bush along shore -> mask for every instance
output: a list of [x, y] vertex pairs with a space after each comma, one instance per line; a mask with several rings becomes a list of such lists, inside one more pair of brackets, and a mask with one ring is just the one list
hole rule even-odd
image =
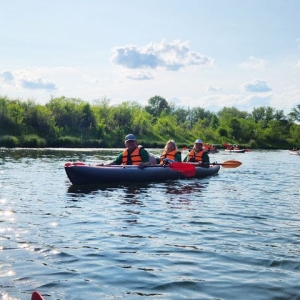
[[167, 140], [174, 139], [179, 148], [191, 147], [195, 139], [200, 138], [207, 143], [214, 144], [220, 149], [226, 143], [237, 144], [240, 148], [281, 149], [289, 149], [295, 147], [300, 147], [300, 104], [293, 108], [289, 114], [285, 115], [282, 110], [277, 110], [271, 107], [255, 107], [251, 113], [239, 110], [233, 107], [225, 107], [217, 112], [211, 112], [200, 107], [186, 108], [177, 107], [160, 96], [154, 96], [148, 100], [148, 104], [143, 106], [135, 102], [124, 102], [118, 105], [111, 105], [109, 100], [105, 98], [91, 103], [75, 98], [53, 98], [44, 105], [38, 104], [32, 100], [26, 101], [4, 97], [0, 97], [0, 147], [13, 148], [17, 147], [36, 148], [54, 147], [77, 148], [113, 148], [124, 147], [124, 136], [130, 133], [135, 134], [139, 143], [148, 148], [163, 148]]

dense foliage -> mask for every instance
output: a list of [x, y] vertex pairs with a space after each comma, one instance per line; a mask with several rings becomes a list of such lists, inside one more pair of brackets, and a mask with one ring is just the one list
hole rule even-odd
[[0, 97], [0, 146], [11, 147], [124, 147], [124, 135], [131, 133], [136, 135], [140, 144], [149, 147], [163, 147], [166, 141], [171, 138], [175, 140], [179, 146], [190, 146], [196, 138], [200, 138], [208, 143], [220, 145], [227, 143], [232, 143], [249, 148], [280, 148], [285, 149], [293, 147], [300, 147], [300, 103], [286, 117], [282, 110], [277, 110], [271, 107], [262, 107], [254, 108], [252, 113], [241, 111], [233, 107], [225, 107], [218, 112], [214, 113], [199, 107], [191, 108], [179, 108], [159, 96], [154, 96], [148, 100], [148, 104], [144, 107], [136, 102], [124, 102], [118, 105], [110, 105], [110, 101], [106, 99], [95, 101], [91, 104], [80, 99], [63, 97], [53, 98], [45, 105], [38, 104], [32, 100], [22, 101], [18, 99], [9, 99], [5, 97]]

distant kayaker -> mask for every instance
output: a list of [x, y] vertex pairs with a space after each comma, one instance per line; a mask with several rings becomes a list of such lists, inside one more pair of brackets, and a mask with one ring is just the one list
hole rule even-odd
[[203, 142], [201, 139], [197, 139], [194, 144], [193, 148], [192, 149], [184, 159], [183, 161], [186, 162], [199, 162], [200, 165], [204, 167], [209, 167], [210, 161], [207, 151], [204, 149], [203, 148]]
[[146, 165], [150, 164], [150, 160], [149, 153], [145, 150], [143, 146], [138, 146], [138, 144], [136, 138], [133, 134], [127, 134], [125, 138], [125, 143], [126, 149], [115, 158], [116, 159], [107, 165], [140, 165], [138, 166], [143, 167]]
[[169, 140], [166, 144], [162, 153], [162, 154], [159, 159], [159, 163], [161, 164], [165, 164], [166, 162], [167, 161], [172, 162], [170, 161], [182, 162], [181, 153], [182, 152], [178, 151], [176, 144], [174, 140]]

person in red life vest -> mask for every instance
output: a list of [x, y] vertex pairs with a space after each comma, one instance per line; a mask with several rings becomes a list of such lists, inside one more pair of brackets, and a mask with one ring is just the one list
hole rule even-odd
[[178, 150], [175, 142], [173, 141], [175, 140], [169, 140], [166, 144], [163, 151], [161, 157], [160, 155], [159, 162], [160, 164], [164, 164], [167, 162], [171, 162], [173, 161], [178, 162], [182, 162], [181, 156], [181, 152], [179, 151]]
[[137, 140], [133, 134], [127, 134], [125, 138], [125, 143], [126, 149], [115, 158], [116, 159], [107, 165], [137, 165], [142, 168], [145, 166], [150, 164], [150, 160], [149, 153], [145, 150], [143, 146], [138, 146]]
[[203, 144], [202, 140], [198, 139], [197, 139], [194, 144], [193, 148], [192, 149], [184, 159], [183, 161], [186, 162], [198, 162], [200, 166], [207, 167], [209, 167], [210, 161], [207, 151], [204, 149], [203, 148]]

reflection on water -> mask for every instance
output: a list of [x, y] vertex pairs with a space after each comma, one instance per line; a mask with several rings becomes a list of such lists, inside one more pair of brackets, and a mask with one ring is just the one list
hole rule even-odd
[[119, 189], [121, 190], [126, 189], [130, 195], [130, 193], [136, 194], [139, 193], [143, 190], [147, 190], [147, 189], [152, 187], [165, 189], [167, 193], [172, 194], [186, 194], [195, 192], [204, 188], [206, 183], [202, 182], [198, 179], [192, 180], [194, 179], [177, 179], [179, 180], [166, 181], [162, 183], [146, 183], [140, 182], [134, 183], [130, 182], [126, 183], [114, 183], [86, 185], [70, 185], [67, 190], [68, 193], [72, 193], [79, 194], [77, 193], [87, 194], [98, 191], [102, 191], [110, 189]]
[[138, 193], [139, 190], [144, 188], [146, 189], [151, 185], [147, 183], [140, 183], [136, 184], [132, 183], [125, 184], [113, 183], [109, 183], [111, 184], [87, 185], [80, 186], [76, 185], [70, 185], [68, 188], [68, 193], [73, 193], [77, 194], [80, 193], [84, 194], [88, 194], [93, 192], [102, 191], [113, 189], [120, 189], [118, 190], [128, 189], [128, 191], [132, 191], [134, 193]]
[[[141, 299], [148, 297], [155, 299], [241, 299], [241, 294], [248, 299], [299, 299], [300, 281], [299, 274], [300, 200], [299, 181], [300, 157], [287, 155], [282, 151], [260, 151], [239, 155], [232, 154], [230, 158], [242, 161], [243, 165], [236, 169], [221, 169], [219, 175], [202, 179], [174, 180], [161, 183], [125, 184], [98, 186], [71, 186], [63, 167], [66, 161], [84, 160], [88, 163], [109, 161], [120, 149], [69, 150], [61, 149], [12, 150], [0, 149], [0, 258], [0, 299], [29, 299], [33, 290], [38, 290], [48, 299]], [[225, 154], [214, 154], [214, 160], [223, 162]]]

